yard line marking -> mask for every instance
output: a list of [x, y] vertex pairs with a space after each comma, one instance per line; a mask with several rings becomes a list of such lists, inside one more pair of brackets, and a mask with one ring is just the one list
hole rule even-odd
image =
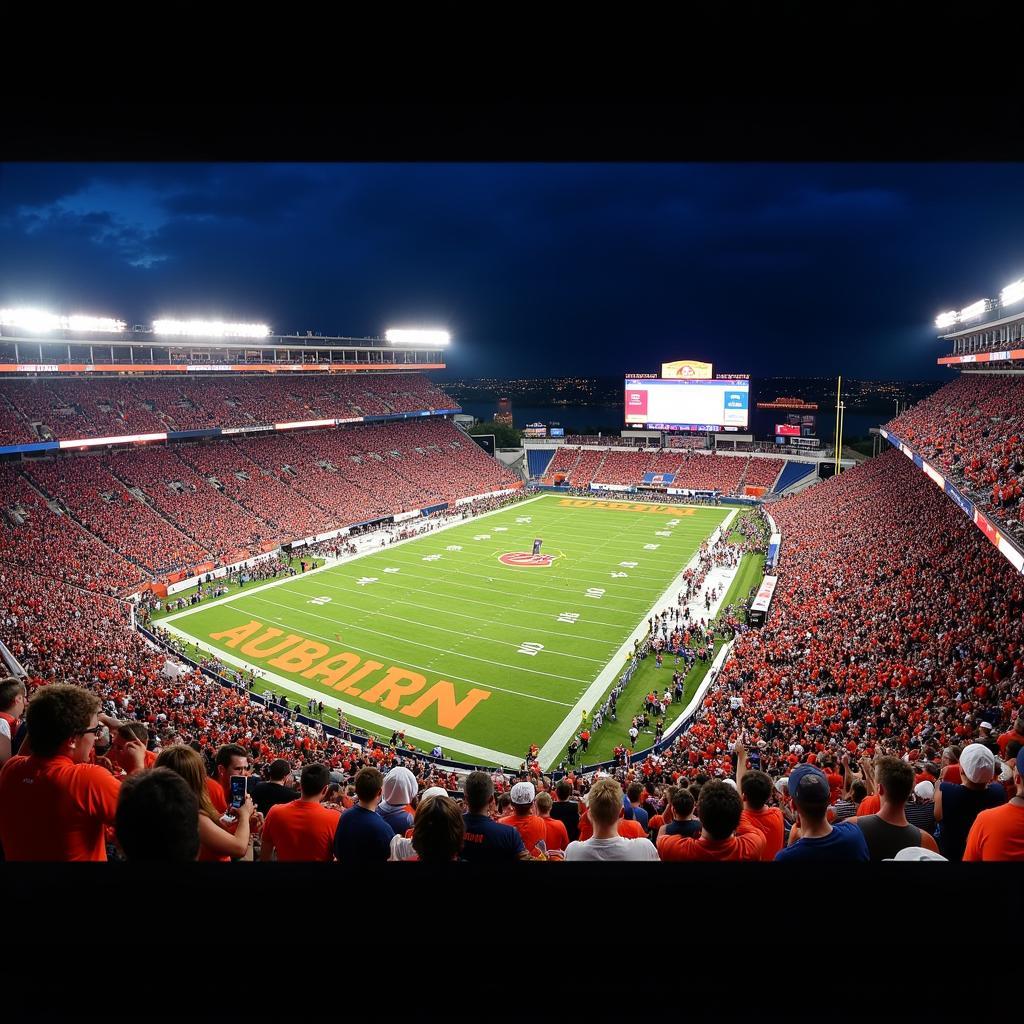
[[[517, 628], [518, 624], [496, 619], [459, 613], [448, 608], [437, 609], [441, 614], [469, 619], [488, 625], [495, 625], [507, 628]], [[531, 630], [565, 638], [577, 639], [610, 646], [617, 646], [617, 642], [602, 638], [598, 638], [560, 631], [545, 630], [534, 626], [526, 626]], [[418, 603], [385, 597], [378, 598], [387, 605], [400, 605], [417, 609], [421, 613], [431, 610]], [[356, 610], [383, 614], [375, 609], [345, 605], [336, 601], [334, 606], [347, 607]], [[344, 588], [325, 583], [322, 586], [345, 593], [351, 593]], [[532, 613], [549, 619], [549, 613]], [[404, 621], [408, 621], [402, 616], [386, 616]], [[415, 593], [436, 593], [428, 590], [416, 590]], [[445, 595], [445, 600], [452, 599]], [[494, 607], [508, 607], [506, 606], [490, 606]]]
[[[430, 629], [450, 633], [469, 639], [473, 639], [515, 648], [521, 647], [521, 641], [512, 642], [499, 640], [476, 633], [471, 633], [420, 622]], [[409, 622], [406, 616], [395, 616], [372, 609], [344, 604], [339, 601], [334, 601], [332, 607], [345, 608], [366, 614], [392, 619], [402, 622]], [[287, 608], [301, 614], [347, 625], [339, 619], [311, 612], [305, 609], [281, 604], [258, 597], [257, 600], [279, 607]], [[560, 657], [565, 657], [605, 665], [605, 660], [585, 657], [545, 648], [548, 653]], [[521, 628], [514, 624], [507, 624], [508, 628], [516, 629]], [[560, 632], [553, 635], [566, 636]], [[524, 627], [536, 632], [532, 627]], [[355, 624], [354, 628], [363, 628]]]
[[[498, 668], [507, 669], [511, 671], [528, 671], [521, 667], [487, 658], [483, 658], [450, 649], [437, 647], [356, 624], [320, 616], [315, 617], [324, 618], [341, 626], [397, 641], [403, 644], [437, 652], [452, 658], [463, 658], [483, 663]], [[577, 684], [587, 680], [573, 677], [530, 669], [530, 675], [542, 675]], [[290, 611], [297, 611], [289, 606], [283, 606], [262, 598], [256, 598], [262, 602], [278, 608], [284, 608]], [[337, 644], [333, 637], [328, 637], [305, 630], [309, 635], [322, 639], [330, 639]], [[262, 617], [256, 614], [232, 608], [241, 614], [250, 614], [257, 619]], [[284, 623], [294, 632], [305, 632], [289, 623]], [[380, 658], [380, 652], [368, 652]], [[269, 620], [280, 624], [282, 620]], [[429, 669], [432, 673], [438, 670]], [[552, 703], [563, 703], [557, 700]]]
[[[448, 673], [443, 673], [434, 668], [427, 667], [403, 660], [400, 665], [410, 668], [418, 669], [426, 673], [450, 680], [456, 680], [534, 700], [565, 706], [570, 706], [567, 702], [539, 696], [503, 687], [493, 684]], [[230, 610], [267, 622], [272, 622], [278, 625], [286, 625], [292, 632], [324, 640], [330, 640], [336, 643], [332, 637], [296, 627], [279, 619], [236, 608]], [[346, 643], [344, 647], [352, 651], [356, 651], [379, 658], [381, 653]], [[554, 676], [561, 679], [578, 684], [585, 681], [566, 677]], [[457, 657], [470, 657], [445, 650], [443, 653]], [[354, 629], [363, 629], [361, 627], [345, 623], [338, 623], [343, 626]], [[530, 674], [547, 675], [553, 674], [534, 671]], [[515, 669], [517, 666], [502, 666]], [[428, 647], [427, 649], [439, 650], [441, 649]], [[517, 671], [527, 671], [519, 667]], [[486, 661], [478, 658], [472, 660]], [[194, 639], [190, 634], [188, 639]], [[496, 664], [488, 661], [485, 663]], [[370, 630], [366, 632], [376, 632]]]

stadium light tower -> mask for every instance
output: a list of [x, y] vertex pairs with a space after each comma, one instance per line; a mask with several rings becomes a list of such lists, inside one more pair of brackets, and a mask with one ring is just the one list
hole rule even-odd
[[48, 333], [56, 331], [120, 333], [126, 329], [126, 323], [117, 319], [80, 315], [62, 316], [31, 308], [10, 308], [0, 310], [0, 324], [19, 328], [32, 333]]
[[263, 324], [241, 323], [229, 323], [221, 321], [193, 320], [185, 321], [169, 319], [153, 320], [153, 329], [156, 334], [208, 338], [226, 337], [245, 338], [266, 338], [270, 332], [269, 326]]
[[439, 329], [388, 329], [385, 333], [385, 338], [389, 343], [396, 344], [428, 345], [433, 347], [446, 346], [450, 343], [450, 335], [448, 331]]
[[1024, 277], [1005, 287], [1000, 294], [1000, 301], [1003, 306], [1011, 305], [1024, 299]]

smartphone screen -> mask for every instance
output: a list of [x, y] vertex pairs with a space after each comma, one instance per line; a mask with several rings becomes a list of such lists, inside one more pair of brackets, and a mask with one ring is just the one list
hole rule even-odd
[[242, 776], [232, 776], [230, 780], [230, 806], [234, 808], [240, 808], [245, 800], [247, 779]]

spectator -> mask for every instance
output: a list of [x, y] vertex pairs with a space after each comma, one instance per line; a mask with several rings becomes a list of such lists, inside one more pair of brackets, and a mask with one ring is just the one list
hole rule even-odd
[[762, 771], [748, 771], [746, 749], [740, 741], [734, 747], [737, 755], [737, 783], [741, 793], [744, 807], [741, 819], [744, 823], [757, 829], [764, 835], [765, 841], [760, 860], [771, 861], [783, 846], [785, 837], [785, 822], [780, 808], [767, 806], [774, 790], [771, 778]]
[[330, 772], [326, 765], [315, 763], [303, 767], [300, 778], [301, 797], [271, 805], [262, 830], [260, 859], [267, 862], [275, 857], [279, 861], [334, 861], [334, 839], [341, 816], [338, 811], [321, 806], [330, 786]]
[[[112, 744], [106, 755], [116, 771], [124, 774], [127, 770], [124, 760], [125, 748], [133, 741], [137, 741], [147, 748], [149, 740], [149, 731], [145, 723], [136, 721], [120, 722], [102, 714], [99, 719], [110, 728], [112, 736]], [[150, 768], [154, 766], [157, 756], [156, 752], [146, 749], [144, 756], [144, 768]]]
[[247, 752], [243, 747], [235, 743], [226, 743], [217, 749], [214, 759], [216, 779], [207, 779], [207, 787], [214, 807], [220, 815], [227, 812], [231, 794], [231, 776], [240, 776], [248, 778], [251, 773]]
[[0, 680], [0, 767], [13, 755], [13, 744], [18, 733], [21, 719], [27, 704], [27, 691], [23, 682], [12, 675]]
[[537, 844], [542, 841], [546, 841], [547, 830], [543, 821], [534, 813], [535, 809], [534, 804], [536, 793], [533, 783], [524, 781], [514, 784], [509, 794], [513, 814], [499, 819], [499, 823], [513, 827], [519, 832], [527, 851], [532, 856], [536, 855]]
[[843, 821], [857, 815], [859, 806], [868, 796], [867, 788], [862, 779], [856, 779], [851, 784], [848, 796], [844, 796], [832, 806], [833, 816], [833, 821]]
[[466, 861], [478, 863], [494, 863], [530, 859], [522, 838], [516, 829], [493, 820], [492, 815], [495, 809], [495, 796], [494, 783], [488, 772], [474, 771], [467, 776], [464, 787], [467, 810], [464, 815], [465, 833], [463, 856]]
[[183, 778], [167, 767], [142, 769], [131, 775], [121, 784], [115, 819], [115, 831], [118, 844], [128, 861], [181, 863], [196, 861], [200, 848], [198, 800]]
[[565, 854], [565, 861], [659, 861], [658, 851], [647, 838], [625, 838], [618, 834], [618, 824], [623, 811], [623, 795], [619, 782], [608, 776], [597, 779], [589, 791], [587, 802], [588, 815], [593, 825], [593, 835], [590, 839], [570, 843]]
[[791, 833], [789, 846], [779, 851], [774, 860], [789, 863], [812, 862], [845, 862], [870, 860], [870, 853], [864, 835], [855, 823], [848, 821], [830, 824], [827, 819], [830, 796], [830, 787], [826, 775], [813, 765], [804, 764], [799, 766], [789, 775], [788, 792], [798, 812], [798, 820]]
[[909, 823], [915, 825], [933, 837], [935, 833], [936, 825], [934, 814], [934, 782], [923, 780], [915, 784], [912, 798], [905, 807], [905, 813]]
[[426, 801], [433, 797], [447, 797], [448, 793], [443, 787], [433, 786], [423, 791], [418, 800], [414, 814], [414, 827], [406, 831], [405, 835], [396, 835], [391, 839], [389, 861], [407, 861], [416, 859], [416, 854], [412, 841], [416, 817]]
[[272, 761], [268, 768], [269, 780], [256, 782], [249, 790], [257, 809], [266, 817], [275, 805], [289, 803], [298, 799], [298, 794], [294, 791], [291, 764], [282, 757]]
[[963, 857], [963, 861], [1024, 861], [1024, 748], [1017, 753], [1013, 771], [1016, 794], [1004, 805], [980, 811], [974, 821], [969, 832]]
[[735, 786], [714, 779], [702, 787], [698, 807], [698, 814], [702, 828], [699, 838], [668, 835], [659, 837], [657, 846], [660, 859], [668, 861], [692, 861], [761, 860], [765, 844], [765, 836], [756, 826], [742, 821], [743, 803]]
[[411, 804], [418, 791], [418, 784], [415, 776], [407, 767], [395, 766], [388, 773], [383, 782], [383, 798], [376, 812], [388, 823], [394, 834], [402, 835], [413, 826], [413, 815]]
[[545, 841], [548, 851], [564, 851], [569, 843], [568, 832], [563, 822], [552, 817], [553, 800], [548, 792], [537, 793], [535, 804], [539, 819], [544, 823], [546, 831]]
[[666, 822], [659, 831], [657, 839], [667, 836], [675, 836], [695, 839], [701, 836], [702, 828], [701, 823], [695, 814], [696, 801], [692, 791], [683, 785], [671, 788], [667, 810]]
[[573, 791], [571, 784], [563, 779], [555, 786], [555, 794], [556, 798], [551, 809], [551, 817], [564, 825], [570, 842], [575, 841], [579, 835], [579, 804], [571, 799]]
[[645, 788], [638, 782], [632, 782], [626, 789], [626, 795], [629, 809], [626, 815], [639, 823], [646, 834], [649, 830], [649, 816], [647, 812], [641, 805]]
[[968, 834], [978, 814], [983, 810], [994, 808], [1006, 803], [1006, 794], [1001, 784], [993, 781], [996, 767], [995, 755], [983, 744], [973, 743], [965, 747], [960, 755], [959, 764], [962, 783], [941, 782], [935, 795], [934, 816], [939, 825], [936, 836], [940, 852], [950, 861], [962, 861]]
[[340, 816], [334, 840], [334, 852], [338, 861], [348, 864], [363, 864], [387, 861], [389, 854], [389, 849], [394, 830], [376, 810], [379, 803], [384, 780], [379, 770], [368, 766], [363, 768], [356, 774], [355, 781], [357, 804]]
[[906, 847], [923, 847], [938, 854], [938, 845], [929, 833], [907, 821], [906, 805], [913, 791], [914, 771], [910, 764], [896, 757], [884, 756], [879, 759], [875, 767], [877, 789], [882, 803], [878, 813], [853, 819], [864, 835], [872, 861], [889, 860]]
[[[999, 736], [997, 741], [999, 749], [1000, 756], [1005, 758], [1007, 745], [1011, 742], [1017, 742], [1024, 745], [1024, 714], [1018, 714], [1013, 726], [1012, 730], [1005, 732]], [[2, 701], [0, 701], [0, 707], [2, 707]], [[2, 691], [0, 691], [0, 696], [2, 696]]]
[[[0, 772], [0, 844], [7, 860], [70, 861], [106, 861], [105, 828], [114, 824], [120, 785], [107, 769], [89, 762], [98, 738], [108, 730], [97, 720], [101, 702], [93, 693], [78, 686], [53, 684], [35, 694], [27, 710], [29, 755], [20, 754], [10, 757]], [[144, 748], [136, 742], [127, 751], [133, 773], [142, 767]]]
[[[229, 862], [233, 859], [252, 861], [253, 857], [253, 839], [250, 824], [255, 809], [250, 795], [246, 794], [243, 804], [234, 810], [238, 820], [228, 819], [217, 813], [210, 796], [202, 756], [190, 747], [180, 744], [176, 744], [163, 749], [157, 758], [156, 767], [170, 769], [184, 779], [197, 799], [199, 809], [198, 822], [200, 841], [199, 861]], [[234, 832], [229, 831], [229, 824], [234, 827]]]
[[412, 843], [418, 860], [427, 863], [443, 863], [459, 860], [464, 845], [465, 823], [457, 804], [447, 796], [431, 796], [417, 809], [413, 831]]

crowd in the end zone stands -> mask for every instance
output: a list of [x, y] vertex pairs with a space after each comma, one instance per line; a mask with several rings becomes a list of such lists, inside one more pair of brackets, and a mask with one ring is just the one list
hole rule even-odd
[[384, 743], [358, 748], [293, 719], [295, 710], [255, 705], [247, 687], [223, 688], [193, 671], [172, 679], [162, 656], [126, 627], [122, 604], [9, 564], [0, 567], [0, 620], [4, 641], [30, 672], [27, 688], [13, 677], [0, 683], [0, 842], [9, 860], [196, 859], [305, 859], [357, 864], [391, 860], [498, 862], [505, 860], [719, 860], [844, 861], [936, 858], [973, 861], [1024, 859], [1024, 583], [989, 542], [899, 453], [891, 452], [777, 504], [772, 513], [784, 536], [779, 586], [766, 627], [741, 631], [694, 724], [666, 750], [593, 777], [475, 772], [458, 780], [423, 757], [405, 758]]
[[990, 515], [1019, 541], [1024, 541], [1024, 525], [1021, 521], [1021, 499], [1024, 494], [1024, 389], [1017, 375], [963, 374], [887, 424], [887, 429], [934, 465], [985, 513]]

